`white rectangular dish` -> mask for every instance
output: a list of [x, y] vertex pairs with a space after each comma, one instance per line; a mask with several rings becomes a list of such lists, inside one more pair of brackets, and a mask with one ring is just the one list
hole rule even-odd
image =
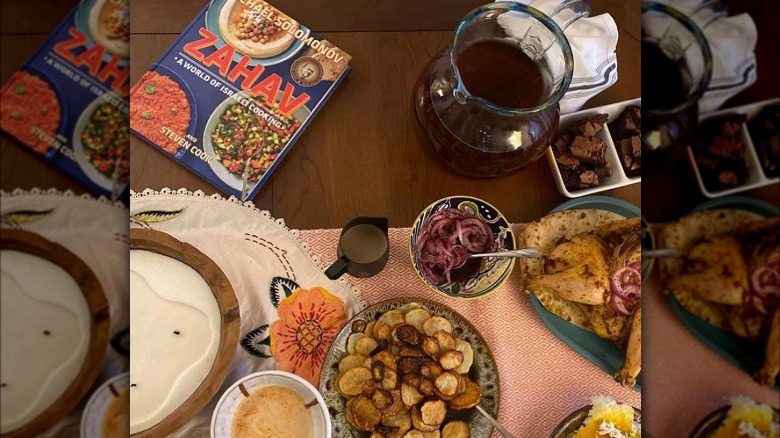
[[748, 124], [766, 106], [780, 103], [780, 97], [772, 99], [720, 110], [702, 115], [698, 118], [700, 123], [707, 120], [730, 114], [743, 114], [748, 117], [742, 128], [743, 140], [746, 144], [745, 161], [751, 175], [739, 186], [717, 191], [708, 191], [695, 159], [694, 151], [691, 146], [687, 147], [688, 160], [696, 179], [698, 187], [702, 194], [708, 198], [716, 198], [746, 191], [776, 183], [780, 181], [780, 177], [770, 178], [766, 177], [749, 131]]
[[602, 181], [599, 186], [575, 191], [570, 191], [566, 188], [551, 146], [546, 152], [549, 164], [560, 193], [569, 198], [575, 198], [592, 194], [640, 182], [642, 176], [628, 177], [625, 173], [618, 152], [609, 129], [608, 124], [616, 120], [626, 107], [633, 105], [641, 106], [641, 98], [634, 99], [583, 110], [567, 114], [561, 116], [556, 136], [562, 134], [573, 122], [598, 114], [608, 114], [609, 118], [602, 131], [595, 136], [605, 141], [607, 147], [606, 158], [612, 169], [612, 175]]

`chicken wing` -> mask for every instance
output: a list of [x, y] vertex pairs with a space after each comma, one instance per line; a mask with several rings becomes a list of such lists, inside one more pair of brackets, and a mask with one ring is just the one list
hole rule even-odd
[[594, 305], [604, 304], [609, 296], [609, 264], [604, 246], [598, 237], [589, 233], [575, 236], [569, 241], [560, 244], [551, 252], [545, 264], [545, 269], [548, 273], [533, 277], [526, 283], [526, 289], [535, 292], [549, 292], [561, 298], [583, 304]]
[[632, 321], [630, 334], [627, 347], [626, 360], [621, 368], [615, 376], [615, 380], [625, 386], [630, 387], [635, 385], [637, 377], [641, 370], [641, 307], [635, 314]]
[[762, 385], [768, 387], [772, 387], [779, 372], [780, 374], [780, 307], [774, 311], [771, 323], [769, 334], [767, 341], [763, 366], [755, 376], [756, 381]]

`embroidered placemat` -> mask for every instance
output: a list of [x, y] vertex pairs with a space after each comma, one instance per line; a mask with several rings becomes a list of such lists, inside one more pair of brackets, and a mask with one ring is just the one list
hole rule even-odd
[[77, 196], [70, 191], [32, 189], [28, 191], [18, 189], [11, 192], [0, 191], [0, 226], [4, 228], [19, 228], [36, 233], [49, 240], [60, 244], [85, 262], [97, 277], [108, 300], [111, 320], [110, 329], [111, 345], [108, 349], [99, 374], [92, 389], [72, 412], [40, 437], [78, 437], [81, 415], [87, 400], [98, 386], [110, 378], [129, 369], [129, 318], [128, 263], [128, 211], [122, 203], [113, 203], [105, 198], [95, 198], [86, 194]]
[[[543, 323], [532, 307], [528, 296], [521, 292], [519, 276], [515, 274], [500, 288], [488, 296], [475, 300], [459, 300], [445, 297], [428, 289], [413, 270], [409, 252], [410, 228], [394, 228], [389, 231], [391, 249], [388, 264], [382, 272], [372, 278], [364, 279], [348, 277], [349, 281], [360, 289], [363, 299], [370, 305], [387, 299], [405, 296], [425, 298], [448, 305], [466, 317], [481, 333], [486, 340], [497, 362], [501, 387], [499, 413], [499, 421], [511, 432], [519, 437], [547, 437], [566, 416], [589, 403], [592, 395], [608, 395], [620, 401], [641, 409], [640, 393], [621, 386], [601, 370], [558, 339]], [[300, 238], [322, 262], [324, 266], [335, 259], [340, 229], [300, 230]], [[515, 234], [521, 227], [514, 225]]]
[[221, 394], [239, 378], [256, 371], [278, 369], [293, 372], [307, 379], [316, 387], [319, 377], [319, 370], [328, 347], [339, 330], [350, 317], [365, 307], [357, 291], [345, 281], [332, 281], [325, 276], [317, 259], [298, 238], [298, 232], [287, 228], [282, 220], [272, 218], [268, 212], [256, 209], [252, 203], [243, 203], [234, 198], [226, 199], [218, 195], [206, 196], [203, 192], [175, 191], [165, 189], [159, 192], [150, 190], [131, 194], [130, 211], [131, 227], [149, 228], [164, 232], [192, 245], [216, 262], [228, 278], [238, 298], [241, 317], [241, 340], [223, 386], [209, 404], [192, 420], [173, 433], [172, 437], [207, 437], [214, 408]]

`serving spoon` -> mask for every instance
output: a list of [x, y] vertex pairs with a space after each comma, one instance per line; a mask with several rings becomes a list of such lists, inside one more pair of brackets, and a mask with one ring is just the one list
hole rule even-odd
[[655, 258], [673, 258], [678, 256], [678, 252], [676, 248], [660, 248], [656, 249], [648, 249], [642, 250], [641, 255], [642, 257]]
[[508, 438], [515, 438], [514, 436], [486, 411], [482, 407], [478, 405], [476, 407], [477, 411], [491, 423], [499, 432], [503, 437]]
[[481, 262], [475, 259], [488, 257], [511, 258], [535, 258], [539, 257], [539, 252], [537, 248], [523, 248], [521, 249], [483, 253], [479, 253], [471, 254], [463, 259], [460, 264], [452, 269], [451, 274], [451, 278], [456, 282], [464, 281], [472, 277], [479, 271]]

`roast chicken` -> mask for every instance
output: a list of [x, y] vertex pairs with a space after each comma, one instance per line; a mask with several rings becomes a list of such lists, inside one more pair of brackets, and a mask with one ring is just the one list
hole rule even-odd
[[686, 248], [682, 248], [683, 261], [679, 272], [666, 278], [666, 289], [674, 293], [686, 308], [708, 321], [731, 331], [740, 337], [753, 340], [767, 338], [764, 364], [755, 379], [766, 386], [772, 386], [780, 368], [780, 339], [778, 317], [780, 278], [777, 273], [780, 262], [780, 218], [776, 218], [755, 220], [716, 234], [702, 236]]
[[[625, 363], [615, 377], [624, 386], [633, 386], [641, 369], [641, 313], [638, 300], [631, 309], [626, 309], [622, 312], [617, 311], [613, 303], [612, 278], [619, 269], [632, 265], [638, 268], [641, 262], [640, 218], [636, 217], [602, 225], [591, 231], [576, 235], [567, 240], [563, 239], [551, 250], [544, 263], [544, 273], [528, 278], [524, 287], [526, 291], [536, 293], [549, 293], [566, 300], [585, 305], [589, 318], [590, 327], [599, 337], [613, 341], [618, 347], [627, 351]], [[634, 282], [640, 282], [641, 278], [633, 278]]]

